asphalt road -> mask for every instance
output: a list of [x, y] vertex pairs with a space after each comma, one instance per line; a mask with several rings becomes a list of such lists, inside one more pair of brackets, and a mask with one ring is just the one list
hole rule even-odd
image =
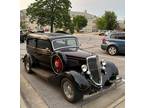
[[[117, 88], [111, 88], [107, 90], [100, 94], [94, 94], [89, 96], [89, 95], [84, 96], [84, 99], [77, 103], [73, 104], [70, 103], [66, 101], [63, 97], [59, 86], [56, 86], [58, 85], [52, 82], [54, 81], [49, 80], [45, 80], [45, 79], [41, 77], [36, 74], [27, 74], [24, 69], [23, 63], [21, 61], [21, 66], [20, 71], [23, 76], [24, 76], [34, 89], [40, 96], [48, 106], [48, 108], [106, 108], [110, 106], [118, 100], [125, 96], [125, 86], [124, 82], [120, 83]], [[81, 34], [77, 35], [75, 36], [77, 36], [79, 40], [81, 45], [80, 47], [85, 49], [86, 50], [94, 53], [100, 56], [100, 59], [104, 59], [109, 60], [115, 63], [117, 66], [119, 70], [120, 74], [124, 79], [125, 77], [125, 57], [124, 55], [110, 56], [106, 53], [100, 49], [101, 39], [102, 38], [91, 34]], [[26, 53], [25, 46], [25, 44], [21, 44], [21, 58]], [[120, 103], [120, 102], [113, 107], [117, 108], [117, 107]], [[21, 89], [23, 89], [22, 87], [21, 85]], [[125, 106], [121, 107], [124, 108], [124, 107]]]

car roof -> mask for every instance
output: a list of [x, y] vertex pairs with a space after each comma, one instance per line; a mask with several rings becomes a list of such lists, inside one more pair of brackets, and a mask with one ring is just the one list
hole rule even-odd
[[27, 36], [33, 38], [41, 39], [45, 40], [58, 38], [67, 37], [76, 37], [70, 34], [58, 33], [32, 33]]

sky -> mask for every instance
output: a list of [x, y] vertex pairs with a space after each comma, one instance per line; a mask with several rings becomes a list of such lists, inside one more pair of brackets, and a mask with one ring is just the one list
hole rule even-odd
[[[125, 17], [125, 0], [70, 0], [72, 4], [72, 9], [70, 10], [75, 11], [80, 11], [84, 12], [86, 9], [88, 13], [98, 16], [102, 16], [103, 15], [105, 11], [114, 11], [116, 14], [119, 20], [120, 19], [124, 19]], [[20, 0], [20, 9], [26, 9], [29, 5], [35, 1], [36, 0]]]

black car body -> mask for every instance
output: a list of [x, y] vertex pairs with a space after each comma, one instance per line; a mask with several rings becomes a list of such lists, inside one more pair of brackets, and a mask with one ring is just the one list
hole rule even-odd
[[20, 33], [20, 43], [23, 43], [25, 39], [24, 36], [23, 32], [21, 30]]
[[106, 87], [110, 87], [117, 78], [118, 74], [118, 70], [116, 66], [111, 62], [102, 60], [100, 61], [98, 56], [80, 49], [79, 46], [78, 39], [74, 36], [68, 34], [58, 33], [37, 33], [33, 34], [29, 34], [27, 38], [27, 53], [24, 58], [24, 62], [25, 66], [27, 72], [31, 72], [32, 68], [38, 65], [36, 64], [42, 63], [49, 67], [52, 72], [54, 76], [54, 78], [58, 79], [61, 84], [61, 87], [65, 98], [70, 102], [74, 102], [80, 100], [83, 96], [85, 94], [89, 94], [97, 92]]
[[26, 30], [20, 30], [20, 43], [24, 43], [25, 40], [27, 35], [28, 34]]

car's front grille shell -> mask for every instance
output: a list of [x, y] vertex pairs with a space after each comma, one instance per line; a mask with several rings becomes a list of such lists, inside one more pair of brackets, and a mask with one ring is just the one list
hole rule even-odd
[[93, 80], [97, 83], [101, 82], [100, 81], [100, 77], [98, 69], [97, 60], [96, 56], [90, 56], [92, 57], [88, 57], [87, 60], [88, 69], [91, 73]]

